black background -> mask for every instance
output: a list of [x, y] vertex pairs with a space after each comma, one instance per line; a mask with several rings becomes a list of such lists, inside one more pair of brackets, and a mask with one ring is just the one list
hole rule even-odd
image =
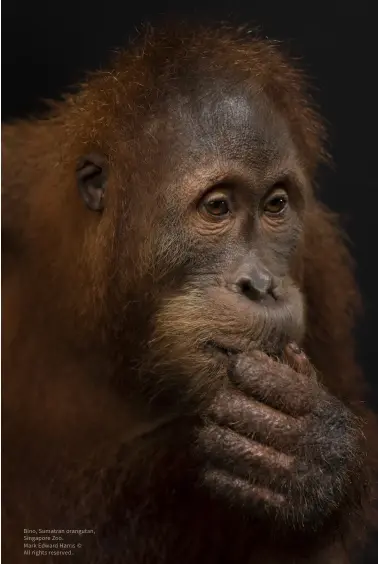
[[[373, 273], [377, 256], [378, 191], [377, 170], [377, 148], [378, 104], [376, 22], [374, 15], [378, 5], [373, 1], [300, 2], [277, 0], [211, 2], [206, 0], [127, 3], [120, 0], [67, 0], [63, 2], [19, 0], [3, 0], [2, 8], [2, 120], [24, 116], [41, 108], [40, 98], [53, 98], [83, 77], [83, 73], [105, 63], [111, 49], [125, 44], [144, 21], [155, 23], [164, 15], [177, 15], [182, 19], [208, 20], [212, 21], [225, 19], [240, 23], [257, 24], [267, 37], [286, 41], [293, 56], [300, 57], [316, 88], [315, 97], [327, 121], [335, 167], [322, 172], [321, 193], [323, 200], [343, 216], [344, 224], [353, 243], [353, 252], [357, 262], [357, 274], [364, 301], [365, 312], [358, 329], [359, 355], [371, 385], [369, 401], [378, 408], [378, 385], [375, 362], [376, 351], [374, 323], [378, 315], [377, 280]], [[365, 558], [365, 564], [378, 562], [377, 550], [374, 555]]]

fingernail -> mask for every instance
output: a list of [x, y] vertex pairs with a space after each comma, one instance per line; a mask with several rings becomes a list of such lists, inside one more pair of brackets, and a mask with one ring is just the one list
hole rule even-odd
[[288, 345], [292, 351], [293, 353], [298, 355], [302, 353], [302, 349], [294, 342], [293, 342]]

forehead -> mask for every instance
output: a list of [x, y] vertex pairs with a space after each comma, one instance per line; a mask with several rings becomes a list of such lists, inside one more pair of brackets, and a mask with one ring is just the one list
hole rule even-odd
[[159, 128], [165, 130], [162, 138], [166, 141], [164, 149], [169, 153], [170, 166], [175, 162], [182, 172], [194, 172], [194, 168], [212, 167], [245, 169], [257, 175], [262, 174], [274, 175], [279, 169], [294, 169], [298, 165], [296, 152], [288, 124], [260, 89], [250, 84], [235, 84], [212, 80], [211, 84], [193, 82], [187, 90], [170, 97], [165, 109], [163, 120], [159, 120]]

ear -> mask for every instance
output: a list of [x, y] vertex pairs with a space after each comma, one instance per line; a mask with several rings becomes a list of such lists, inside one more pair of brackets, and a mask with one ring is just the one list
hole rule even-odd
[[106, 161], [105, 156], [97, 153], [91, 153], [80, 158], [77, 165], [76, 172], [79, 192], [86, 206], [91, 210], [101, 212], [104, 208], [104, 198], [107, 178]]

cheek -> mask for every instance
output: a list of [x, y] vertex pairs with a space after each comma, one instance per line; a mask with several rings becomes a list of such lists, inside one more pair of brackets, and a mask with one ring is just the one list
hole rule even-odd
[[[300, 255], [301, 237], [301, 227], [299, 223], [297, 224], [286, 225], [285, 229], [266, 231], [260, 234], [260, 238], [259, 245], [261, 249], [261, 253], [265, 260], [266, 264], [273, 274], [278, 277], [284, 277], [290, 272], [292, 275], [294, 266], [298, 268], [298, 252]], [[293, 277], [296, 283], [298, 281], [296, 276]]]
[[303, 288], [304, 273], [303, 248], [303, 242], [299, 241], [296, 249], [290, 259], [289, 266], [291, 276], [294, 282], [299, 288]]

